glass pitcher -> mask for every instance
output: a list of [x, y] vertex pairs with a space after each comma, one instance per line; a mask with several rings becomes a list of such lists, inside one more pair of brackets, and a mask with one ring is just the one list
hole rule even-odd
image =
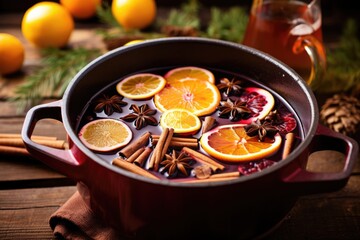
[[243, 44], [260, 50], [269, 54], [283, 62], [296, 71], [308, 84], [315, 91], [320, 85], [326, 66], [326, 56], [324, 46], [322, 40], [322, 20], [320, 0], [253, 0], [247, 28], [244, 37]]

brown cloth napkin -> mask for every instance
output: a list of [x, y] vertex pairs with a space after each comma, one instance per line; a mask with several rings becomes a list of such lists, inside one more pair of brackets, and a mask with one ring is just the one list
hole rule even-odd
[[52, 229], [56, 238], [56, 239], [77, 240], [88, 240], [92, 239], [99, 240], [105, 240], [120, 239], [118, 232], [112, 228], [102, 223], [89, 208], [86, 204], [83, 199], [77, 191], [69, 198], [67, 202], [51, 215], [49, 222]]

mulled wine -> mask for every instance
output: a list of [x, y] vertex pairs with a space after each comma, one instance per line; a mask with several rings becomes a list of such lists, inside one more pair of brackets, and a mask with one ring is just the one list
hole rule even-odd
[[[86, 124], [101, 119], [114, 119], [126, 124], [132, 131], [132, 139], [126, 146], [110, 151], [94, 151], [98, 156], [109, 164], [112, 164], [144, 176], [149, 176], [156, 179], [181, 182], [219, 181], [233, 179], [261, 171], [287, 158], [283, 155], [286, 149], [294, 150], [304, 136], [300, 127], [298, 117], [289, 104], [277, 93], [239, 73], [228, 72], [218, 69], [202, 68], [214, 74], [214, 83], [211, 83], [219, 94], [220, 98], [218, 103], [211, 113], [195, 117], [200, 120], [201, 128], [195, 131], [178, 133], [170, 128], [165, 128], [159, 123], [165, 112], [159, 110], [159, 103], [154, 100], [156, 96], [143, 99], [130, 99], [120, 95], [117, 89], [118, 84], [126, 77], [116, 80], [93, 97], [85, 108], [77, 128], [78, 133]], [[141, 73], [152, 74], [159, 76], [166, 76], [169, 71], [178, 67], [173, 68], [153, 69], [146, 70]], [[259, 155], [257, 151], [262, 152], [261, 148], [266, 145], [274, 148]], [[239, 144], [232, 141], [232, 137], [244, 136]], [[173, 82], [167, 82], [163, 89], [178, 85]], [[290, 148], [284, 147], [287, 142], [286, 138], [291, 140]], [[191, 92], [183, 98], [191, 102]], [[225, 144], [230, 144], [229, 148], [235, 148], [234, 152], [227, 150]], [[251, 156], [247, 159], [237, 157], [242, 154]], [[239, 145], [249, 144], [245, 149]], [[238, 153], [244, 149], [248, 153]], [[274, 144], [280, 144], [275, 149]], [[129, 74], [131, 76], [139, 73]], [[267, 109], [270, 103], [271, 108]], [[234, 154], [234, 159], [230, 158]]]

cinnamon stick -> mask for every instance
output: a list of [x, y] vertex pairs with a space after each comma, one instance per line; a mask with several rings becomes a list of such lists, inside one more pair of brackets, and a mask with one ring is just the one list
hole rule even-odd
[[154, 169], [156, 172], [158, 169], [158, 165], [155, 165], [160, 163], [161, 159], [160, 158], [161, 153], [162, 155], [162, 150], [164, 145], [167, 138], [168, 132], [169, 132], [169, 128], [165, 128], [161, 134], [158, 141], [157, 145], [155, 147], [152, 155], [149, 162], [149, 169]]
[[125, 160], [128, 162], [133, 163], [141, 154], [145, 149], [145, 147], [142, 147], [140, 148], [136, 151], [128, 158]]
[[158, 159], [157, 158], [158, 162], [154, 163], [157, 165], [160, 164], [161, 159], [163, 158], [166, 153], [172, 139], [174, 133], [174, 129], [172, 128], [170, 128], [167, 135], [164, 145], [163, 145], [161, 153]]
[[120, 151], [119, 154], [127, 158], [129, 158], [135, 151], [144, 146], [148, 143], [149, 137], [151, 136], [150, 132], [145, 132], [143, 135], [131, 143], [129, 144]]
[[[197, 147], [199, 147], [197, 142], [187, 141], [179, 141], [172, 139], [169, 144], [169, 146], [176, 148], [182, 149], [180, 148], [187, 147], [197, 149], [199, 148]], [[155, 145], [157, 144], [158, 140], [159, 139], [153, 139], [152, 144]]]
[[24, 148], [8, 146], [0, 146], [0, 154], [15, 156], [24, 156], [29, 157], [32, 155]]
[[222, 178], [229, 178], [238, 177], [240, 176], [240, 172], [236, 171], [234, 172], [220, 173], [211, 175], [209, 178], [211, 179]]
[[145, 147], [144, 151], [142, 151], [142, 153], [135, 159], [134, 164], [135, 164], [141, 167], [142, 166], [143, 166], [145, 161], [147, 160], [150, 155], [152, 151], [152, 148], [148, 147]]
[[218, 178], [213, 178], [197, 179], [193, 179], [184, 181], [180, 181], [186, 183], [190, 183], [207, 182], [213, 182], [226, 181], [236, 179], [239, 177], [220, 177]]
[[206, 116], [203, 123], [202, 128], [202, 134], [212, 129], [216, 123], [216, 119], [210, 116]]
[[282, 155], [282, 159], [284, 159], [290, 154], [294, 140], [294, 133], [290, 132], [285, 135], [284, 147]]
[[119, 167], [123, 169], [139, 175], [153, 179], [159, 180], [159, 178], [146, 170], [136, 165], [137, 164], [130, 163], [120, 158], [115, 158], [112, 163], [114, 165]]
[[[63, 140], [58, 140], [40, 139], [33, 139], [33, 141], [37, 143], [42, 145], [60, 149], [63, 149], [68, 148], [67, 143]], [[19, 138], [0, 138], [0, 145], [3, 146], [10, 146], [24, 148], [25, 146], [23, 140]]]
[[171, 141], [170, 144], [170, 146], [177, 148], [181, 148], [186, 147], [194, 149], [198, 149], [199, 147], [198, 143], [188, 142], [175, 141]]
[[[172, 141], [186, 142], [197, 143], [198, 141], [198, 139], [190, 137], [189, 138], [185, 137], [172, 137]], [[160, 136], [158, 135], [152, 135], [153, 142], [154, 141], [156, 141], [157, 142]]]
[[[22, 139], [22, 138], [21, 134], [9, 133], [0, 133], [0, 138], [17, 138]], [[31, 138], [33, 140], [37, 139], [40, 140], [57, 140], [57, 137], [45, 136], [36, 135], [32, 135]]]
[[224, 166], [218, 163], [209, 157], [201, 153], [187, 147], [185, 147], [181, 150], [188, 154], [196, 160], [203, 163], [208, 164], [212, 169], [215, 173], [218, 170], [224, 170], [225, 168]]

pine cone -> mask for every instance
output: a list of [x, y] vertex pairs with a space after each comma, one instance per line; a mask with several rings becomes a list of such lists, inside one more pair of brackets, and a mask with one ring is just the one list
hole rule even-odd
[[330, 129], [348, 136], [353, 137], [360, 134], [359, 132], [360, 128], [360, 101], [355, 97], [351, 96], [347, 96], [344, 94], [336, 94], [332, 97], [327, 99], [324, 104], [321, 108], [320, 115], [320, 119], [324, 125], [328, 126]]

